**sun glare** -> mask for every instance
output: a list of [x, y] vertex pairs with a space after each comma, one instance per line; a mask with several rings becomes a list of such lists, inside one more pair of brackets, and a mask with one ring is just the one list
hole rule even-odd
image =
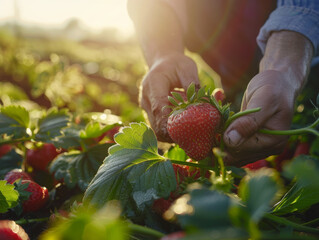
[[57, 27], [62, 26], [72, 19], [77, 19], [85, 26], [93, 30], [99, 30], [107, 28], [111, 28], [119, 30], [120, 33], [124, 35], [129, 35], [134, 32], [132, 23], [127, 13], [126, 4], [126, 0], [53, 0], [4, 0], [0, 0], [0, 23], [14, 20], [24, 24], [46, 27], [44, 26]]

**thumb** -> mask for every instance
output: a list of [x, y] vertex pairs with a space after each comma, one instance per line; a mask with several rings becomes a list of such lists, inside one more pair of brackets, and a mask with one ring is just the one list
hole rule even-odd
[[257, 132], [261, 125], [262, 124], [259, 119], [261, 119], [256, 116], [258, 114], [250, 114], [246, 116], [243, 116], [235, 120], [227, 129], [224, 135], [224, 142], [230, 147], [235, 147], [239, 146], [249, 138], [255, 133]]
[[274, 117], [274, 115], [277, 110], [272, 101], [269, 101], [269, 99], [264, 99], [264, 94], [261, 93], [262, 89], [258, 89], [255, 93], [253, 97], [246, 102], [244, 99], [244, 109], [251, 109], [260, 107], [261, 109], [260, 111], [243, 116], [233, 121], [230, 125], [226, 130], [224, 136], [224, 140], [226, 144], [230, 147], [238, 147], [244, 142], [256, 133], [259, 129], [263, 127], [271, 117]]

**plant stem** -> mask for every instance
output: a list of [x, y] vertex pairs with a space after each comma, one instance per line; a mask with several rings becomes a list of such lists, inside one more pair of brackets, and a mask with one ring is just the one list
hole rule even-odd
[[44, 222], [49, 220], [49, 218], [47, 217], [43, 218], [33, 219], [20, 219], [15, 221], [16, 223], [20, 225], [32, 223], [39, 222]]
[[223, 160], [223, 151], [222, 153], [221, 149], [215, 148], [214, 147], [213, 152], [217, 159], [218, 165], [219, 163], [220, 172], [223, 182], [227, 181], [226, 180], [226, 170]]
[[276, 135], [299, 135], [309, 133], [314, 134], [314, 135], [319, 137], [319, 132], [315, 129], [316, 127], [319, 123], [319, 117], [315, 122], [308, 126], [303, 128], [288, 130], [274, 130], [264, 129], [260, 129], [259, 132], [267, 134]]
[[290, 130], [278, 130], [260, 129], [259, 132], [261, 133], [275, 135], [298, 135], [302, 134], [311, 133], [317, 136], [319, 136], [319, 132], [314, 129], [307, 127], [303, 128], [302, 128]]
[[319, 222], [319, 218], [317, 218], [315, 219], [310, 221], [302, 224], [304, 226], [312, 225], [316, 224], [316, 226]]
[[32, 139], [31, 137], [27, 137], [27, 138], [14, 139], [10, 139], [2, 141], [0, 141], [0, 145], [9, 144], [13, 144], [21, 142], [26, 142], [31, 140]]
[[259, 108], [248, 109], [244, 111], [240, 112], [238, 112], [228, 118], [224, 126], [224, 130], [226, 130], [231, 123], [236, 119], [242, 116], [252, 113], [257, 112], [261, 110], [260, 106]]
[[176, 160], [169, 159], [172, 163], [177, 164], [189, 166], [203, 169], [208, 170], [213, 170], [215, 169], [211, 166], [195, 163], [189, 162], [184, 161]]
[[144, 234], [146, 235], [155, 237], [159, 239], [160, 238], [166, 235], [156, 230], [143, 226], [131, 223], [128, 226], [129, 230], [136, 233]]
[[264, 217], [267, 219], [268, 219], [283, 225], [289, 226], [298, 231], [303, 232], [312, 233], [318, 235], [319, 235], [319, 229], [315, 228], [309, 227], [295, 223], [284, 218], [273, 215], [269, 213], [266, 213]]

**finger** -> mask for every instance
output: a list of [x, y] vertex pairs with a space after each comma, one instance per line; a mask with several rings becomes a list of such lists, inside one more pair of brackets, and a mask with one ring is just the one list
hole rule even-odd
[[274, 141], [269, 141], [270, 144], [266, 145], [268, 146], [263, 146], [259, 148], [257, 147], [251, 147], [255, 144], [253, 144], [249, 141], [245, 142], [246, 146], [243, 146], [239, 149], [232, 149], [231, 151], [227, 152], [227, 156], [225, 157], [224, 161], [226, 165], [230, 165], [240, 167], [249, 163], [255, 162], [255, 161], [266, 158], [272, 155], [276, 155], [281, 153], [285, 147], [287, 142], [288, 138], [286, 138], [286, 141], [276, 141], [276, 143], [272, 142]]
[[[179, 66], [177, 70], [177, 78], [179, 81], [180, 86], [186, 90], [191, 83], [195, 83], [195, 86], [198, 90], [200, 87], [200, 82], [198, 76], [198, 70], [196, 65], [194, 61], [189, 58], [186, 58], [182, 65]], [[176, 87], [181, 87], [179, 86], [173, 86]]]
[[251, 109], [259, 107], [262, 109], [258, 112], [252, 113], [241, 117], [235, 120], [227, 129], [224, 135], [224, 140], [226, 144], [230, 147], [236, 147], [240, 145], [259, 130], [270, 118], [274, 116], [277, 111], [279, 111], [274, 102], [262, 96], [272, 96], [271, 92], [273, 88], [266, 85], [260, 88], [255, 90], [254, 95], [247, 103], [246, 109]]
[[[167, 119], [169, 112], [169, 108], [163, 111], [163, 107], [169, 104], [168, 98], [167, 98], [169, 90], [168, 86], [162, 78], [161, 76], [154, 74], [150, 77], [152, 77], [152, 87], [148, 83], [148, 79], [144, 80], [141, 92], [141, 107], [146, 111], [148, 118], [149, 122], [157, 136], [159, 141], [172, 142], [171, 138], [169, 136], [166, 128], [167, 124]], [[162, 91], [158, 91], [159, 88]]]

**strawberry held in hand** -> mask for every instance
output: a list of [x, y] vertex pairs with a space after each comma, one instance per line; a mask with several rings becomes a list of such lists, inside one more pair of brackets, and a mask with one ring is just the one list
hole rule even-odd
[[191, 84], [187, 91], [187, 101], [185, 102], [179, 93], [172, 92], [174, 98], [169, 96], [170, 102], [174, 105], [173, 110], [168, 119], [167, 128], [169, 134], [173, 141], [179, 145], [186, 153], [190, 157], [198, 161], [208, 157], [217, 140], [215, 138], [221, 127], [225, 115], [228, 114], [228, 105], [223, 107], [219, 105], [214, 97], [210, 95], [210, 91], [205, 92], [205, 88], [201, 88], [197, 93], [195, 90], [195, 85]]

